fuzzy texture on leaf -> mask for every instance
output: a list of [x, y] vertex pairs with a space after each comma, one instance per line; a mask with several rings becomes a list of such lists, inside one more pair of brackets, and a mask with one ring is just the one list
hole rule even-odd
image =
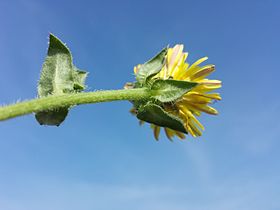
[[156, 55], [151, 59], [139, 67], [139, 70], [137, 70], [136, 75], [136, 79], [140, 86], [143, 86], [148, 78], [153, 76], [159, 72], [162, 68], [164, 65], [166, 60], [167, 48], [165, 48], [162, 50]]
[[[39, 82], [38, 87], [38, 97], [45, 97], [51, 95], [59, 95], [78, 92], [85, 90], [85, 81], [87, 74], [87, 72], [80, 70], [73, 65], [71, 52], [66, 46], [65, 44], [52, 34], [50, 34], [49, 39], [49, 46], [47, 56], [43, 65]], [[61, 107], [61, 108], [54, 110], [45, 111], [36, 113], [35, 116], [38, 122], [42, 125], [55, 125], [57, 126], [63, 122], [67, 115], [70, 107]]]
[[137, 118], [144, 121], [155, 124], [159, 126], [169, 127], [170, 128], [179, 131], [183, 133], [187, 133], [186, 129], [184, 127], [182, 120], [179, 118], [173, 115], [172, 115], [165, 111], [158, 105], [151, 103], [149, 103], [143, 106], [138, 109]]
[[[162, 67], [160, 70], [156, 69], [149, 69], [152, 73], [139, 74], [143, 65], [139, 64], [134, 67], [137, 82], [134, 88], [138, 87], [139, 80], [137, 77], [144, 75], [150, 75], [145, 77], [145, 82], [141, 85], [152, 91], [152, 100], [148, 102], [153, 104], [157, 107], [152, 109], [150, 105], [146, 107], [147, 101], [133, 103], [134, 107], [132, 108], [131, 113], [135, 113], [140, 120], [142, 125], [145, 121], [151, 123], [151, 127], [154, 131], [155, 138], [158, 139], [161, 128], [163, 128], [168, 138], [171, 139], [176, 136], [183, 140], [185, 136], [178, 128], [167, 123], [163, 123], [165, 119], [156, 117], [155, 113], [159, 113], [160, 109], [171, 116], [174, 116], [180, 120], [183, 124], [185, 131], [195, 137], [201, 136], [205, 128], [204, 127], [197, 118], [204, 112], [208, 114], [217, 115], [218, 111], [211, 106], [214, 101], [221, 100], [220, 94], [213, 91], [221, 87], [221, 81], [205, 78], [208, 76], [215, 70], [215, 66], [210, 64], [203, 66], [199, 65], [208, 59], [204, 57], [191, 64], [186, 61], [188, 53], [183, 51], [184, 46], [180, 44], [167, 49], [167, 54], [161, 53], [157, 55], [165, 55], [165, 58], [162, 58]], [[145, 109], [145, 107], [149, 110], [145, 112], [139, 108]], [[156, 56], [151, 61], [156, 58], [162, 56]]]
[[167, 102], [171, 102], [175, 101], [180, 98], [186, 93], [196, 86], [198, 84], [194, 82], [175, 80], [170, 79], [166, 80], [158, 79], [152, 83], [151, 89], [157, 92], [156, 93], [156, 94], [152, 97], [164, 103]]

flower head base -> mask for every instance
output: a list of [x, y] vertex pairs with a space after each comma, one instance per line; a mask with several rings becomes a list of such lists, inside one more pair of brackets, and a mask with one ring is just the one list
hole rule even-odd
[[[207, 57], [203, 57], [191, 65], [185, 61], [187, 60], [188, 53], [183, 52], [183, 45], [176, 45], [175, 47], [166, 49], [160, 53], [154, 58], [145, 64], [136, 66], [134, 69], [138, 83], [134, 86], [146, 86], [155, 89], [154, 87], [158, 86], [159, 80], [164, 81], [160, 84], [169, 83], [178, 87], [182, 87], [181, 83], [187, 87], [186, 85], [190, 84], [187, 89], [174, 99], [174, 96], [171, 100], [156, 96], [160, 100], [152, 101], [168, 115], [177, 119], [182, 123], [184, 130], [168, 126], [157, 121], [149, 120], [143, 120], [151, 123], [151, 128], [153, 129], [155, 138], [158, 140], [161, 127], [163, 127], [167, 136], [171, 140], [173, 136], [177, 136], [181, 139], [185, 138], [184, 133], [189, 133], [194, 137], [201, 136], [204, 129], [204, 126], [198, 121], [196, 117], [201, 115], [202, 112], [214, 115], [218, 114], [217, 110], [208, 105], [217, 100], [221, 100], [219, 93], [212, 92], [212, 91], [221, 87], [221, 81], [217, 80], [210, 80], [205, 78], [215, 70], [214, 65], [198, 66], [207, 59]], [[144, 83], [141, 79], [142, 74], [147, 72], [146, 67], [156, 67], [160, 69], [149, 71], [151, 73], [146, 77]], [[142, 105], [134, 105], [134, 106], [131, 112], [137, 114]], [[151, 65], [156, 64], [155, 60], [159, 62], [161, 57], [162, 59], [160, 65]], [[174, 91], [176, 94], [180, 91]]]

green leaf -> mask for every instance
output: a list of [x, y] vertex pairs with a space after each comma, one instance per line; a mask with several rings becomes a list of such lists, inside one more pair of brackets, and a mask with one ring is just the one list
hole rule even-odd
[[145, 83], [147, 78], [153, 76], [159, 72], [162, 68], [164, 65], [166, 61], [166, 56], [168, 48], [166, 47], [150, 60], [142, 65], [141, 66], [137, 74], [136, 75], [136, 80], [142, 85]]
[[83, 91], [86, 88], [85, 83], [85, 82], [88, 72], [83, 71], [78, 69], [79, 68], [74, 67], [75, 71], [73, 72], [74, 86], [74, 90], [77, 92]]
[[152, 97], [164, 103], [166, 102], [170, 102], [174, 101], [178, 99], [197, 85], [197, 83], [193, 82], [184, 81], [178, 80], [174, 80], [170, 79], [166, 80], [159, 79], [154, 81], [150, 89], [154, 91], [154, 95]]
[[40, 124], [41, 125], [54, 125], [59, 126], [65, 119], [68, 113], [68, 108], [62, 108], [58, 109], [50, 111], [44, 111], [36, 113], [35, 117], [36, 119]]
[[155, 104], [149, 103], [139, 108], [137, 116], [138, 119], [157, 125], [163, 127], [167, 127], [180, 132], [187, 133], [187, 132], [184, 127], [183, 124], [182, 120], [175, 116], [166, 112], [159, 106]]
[[[83, 91], [85, 88], [85, 81], [87, 74], [87, 72], [79, 70], [78, 68], [73, 65], [71, 52], [65, 45], [65, 44], [52, 34], [50, 34], [49, 39], [49, 46], [47, 56], [43, 65], [39, 82], [38, 87], [38, 93], [39, 97], [45, 97], [49, 95], [59, 95], [73, 93]], [[58, 125], [63, 122], [67, 115], [68, 111], [70, 107], [63, 107], [56, 110], [52, 110], [40, 112], [36, 113], [35, 117], [41, 125]]]

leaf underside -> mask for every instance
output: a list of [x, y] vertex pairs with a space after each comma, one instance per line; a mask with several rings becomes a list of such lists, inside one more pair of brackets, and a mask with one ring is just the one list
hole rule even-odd
[[167, 47], [162, 50], [150, 60], [145, 63], [142, 65], [141, 66], [137, 74], [136, 73], [136, 78], [137, 82], [141, 84], [143, 86], [147, 79], [148, 78], [156, 74], [161, 70], [164, 65], [166, 61], [166, 56], [168, 48]]
[[194, 82], [183, 81], [179, 80], [170, 80], [172, 79], [165, 80], [159, 79], [154, 81], [151, 87], [151, 89], [155, 91], [155, 93], [153, 97], [161, 102], [165, 103], [166, 102], [171, 102], [176, 100], [180, 98], [186, 93], [196, 86], [198, 84]]
[[149, 103], [139, 108], [137, 115], [137, 118], [144, 121], [163, 127], [167, 127], [177, 131], [179, 131], [187, 134], [187, 132], [184, 127], [182, 120], [181, 120], [177, 117], [166, 112], [159, 106], [155, 104]]
[[65, 119], [68, 113], [68, 108], [61, 108], [50, 111], [44, 111], [36, 113], [35, 117], [36, 119], [40, 124], [41, 125], [54, 125], [59, 126]]
[[[38, 97], [45, 97], [51, 95], [59, 95], [73, 93], [83, 91], [85, 88], [85, 81], [87, 74], [87, 72], [80, 70], [73, 65], [71, 52], [66, 46], [65, 44], [52, 34], [50, 34], [49, 39], [49, 46], [47, 56], [43, 65], [39, 82], [38, 87]], [[70, 107], [64, 107], [54, 110], [52, 110], [39, 112], [35, 114], [36, 120], [42, 125], [58, 125], [63, 122], [67, 115]]]

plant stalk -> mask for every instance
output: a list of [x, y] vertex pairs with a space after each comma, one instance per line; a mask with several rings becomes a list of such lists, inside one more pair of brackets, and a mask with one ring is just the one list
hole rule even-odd
[[20, 116], [38, 112], [43, 111], [52, 110], [57, 108], [74, 106], [77, 105], [95, 103], [123, 100], [130, 100], [135, 101], [145, 99], [151, 97], [151, 92], [145, 88], [137, 88], [135, 89], [109, 90], [102, 91], [88, 92], [61, 95], [57, 96], [49, 96], [17, 103], [15, 104], [0, 107], [0, 121], [6, 120]]

